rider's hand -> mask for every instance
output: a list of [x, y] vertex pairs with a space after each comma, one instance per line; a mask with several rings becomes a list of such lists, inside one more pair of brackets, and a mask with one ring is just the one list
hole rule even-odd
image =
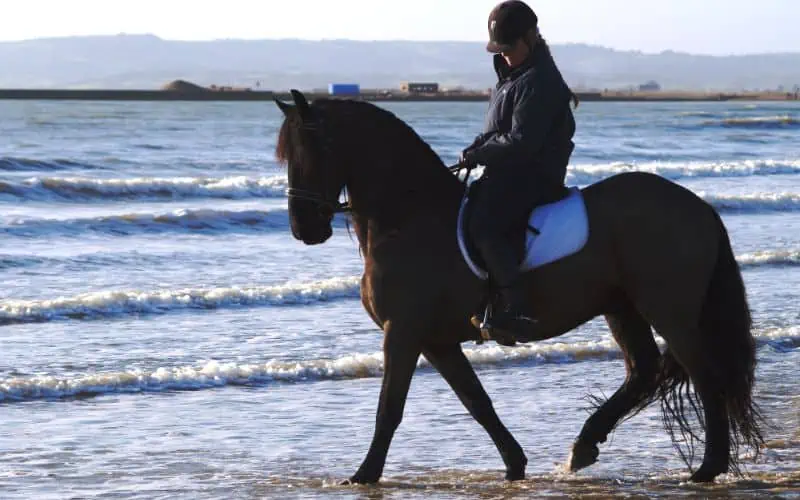
[[475, 162], [471, 159], [472, 153], [472, 148], [468, 148], [463, 150], [459, 156], [458, 163], [465, 165], [473, 165]]

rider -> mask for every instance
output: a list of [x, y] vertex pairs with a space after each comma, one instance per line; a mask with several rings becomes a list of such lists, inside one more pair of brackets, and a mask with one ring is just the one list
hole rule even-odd
[[508, 0], [500, 3], [491, 11], [488, 22], [489, 36], [487, 51], [494, 54], [494, 67], [498, 80], [491, 97], [483, 133], [461, 154], [460, 163], [464, 165], [485, 165], [485, 170], [479, 182], [469, 232], [506, 307], [494, 314], [492, 322], [494, 330], [510, 342], [532, 338], [536, 323], [518, 273], [523, 247], [521, 239], [529, 214], [535, 206], [555, 201], [565, 189], [566, 168], [574, 146], [572, 140], [575, 130], [575, 123], [570, 105], [571, 99], [577, 107], [578, 100], [564, 81], [538, 28], [537, 15], [521, 0]]

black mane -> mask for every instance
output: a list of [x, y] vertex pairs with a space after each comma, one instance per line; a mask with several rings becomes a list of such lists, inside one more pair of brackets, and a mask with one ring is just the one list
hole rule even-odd
[[[383, 133], [393, 136], [398, 143], [398, 147], [404, 149], [412, 147], [419, 149], [420, 160], [435, 162], [442, 167], [444, 164], [439, 156], [425, 140], [408, 124], [393, 113], [370, 102], [347, 99], [322, 98], [314, 101], [311, 105], [312, 110], [318, 110], [322, 116], [334, 114], [338, 117], [345, 117], [366, 120], [370, 123], [370, 128], [376, 133]], [[302, 141], [293, 140], [289, 127], [301, 127], [300, 120], [293, 117], [285, 119], [280, 129], [275, 153], [278, 161], [285, 164], [290, 158], [299, 158], [308, 153]]]

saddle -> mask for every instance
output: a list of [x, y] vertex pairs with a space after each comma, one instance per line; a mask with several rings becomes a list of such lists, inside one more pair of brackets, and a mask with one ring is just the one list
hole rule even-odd
[[[527, 225], [519, 228], [519, 237], [514, 239], [520, 243], [520, 271], [528, 271], [576, 253], [584, 247], [589, 235], [588, 217], [581, 191], [576, 186], [565, 189], [543, 204], [533, 209], [527, 219]], [[458, 241], [462, 256], [469, 267], [480, 280], [489, 280], [485, 266], [469, 235], [468, 229], [472, 206], [469, 202], [474, 193], [469, 188], [463, 197], [458, 215], [457, 232]]]
[[[576, 187], [566, 188], [544, 203], [534, 208], [528, 216], [526, 225], [521, 225], [513, 243], [519, 247], [519, 264], [521, 272], [528, 271], [556, 261], [576, 253], [582, 249], [588, 240], [589, 232], [588, 217], [581, 190]], [[489, 282], [490, 278], [483, 261], [469, 235], [468, 230], [472, 207], [469, 199], [475, 195], [471, 185], [466, 191], [461, 203], [457, 224], [457, 237], [462, 256], [470, 269], [480, 280]], [[490, 286], [484, 301], [485, 312], [483, 322], [478, 326], [483, 340], [492, 339], [490, 322], [492, 310], [497, 304], [497, 299]]]

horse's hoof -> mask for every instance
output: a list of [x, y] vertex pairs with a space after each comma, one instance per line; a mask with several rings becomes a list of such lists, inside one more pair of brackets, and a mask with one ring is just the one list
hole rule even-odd
[[726, 467], [719, 468], [721, 467], [708, 466], [704, 463], [698, 470], [694, 472], [690, 478], [690, 481], [693, 482], [702, 483], [713, 482], [717, 476], [726, 472], [727, 472]]
[[373, 484], [378, 482], [379, 478], [375, 478], [367, 477], [364, 475], [356, 473], [356, 474], [340, 483], [341, 486], [349, 486], [358, 485]]
[[507, 470], [505, 478], [508, 481], [517, 481], [525, 479], [525, 472], [524, 467], [520, 469]]
[[503, 459], [506, 466], [506, 473], [505, 478], [509, 481], [525, 480], [525, 471], [528, 461], [528, 460], [521, 448], [517, 445], [511, 453], [502, 453]]
[[573, 446], [573, 448], [569, 458], [569, 470], [575, 472], [596, 463], [599, 455], [599, 448], [594, 444], [590, 445], [580, 442], [576, 442]]

